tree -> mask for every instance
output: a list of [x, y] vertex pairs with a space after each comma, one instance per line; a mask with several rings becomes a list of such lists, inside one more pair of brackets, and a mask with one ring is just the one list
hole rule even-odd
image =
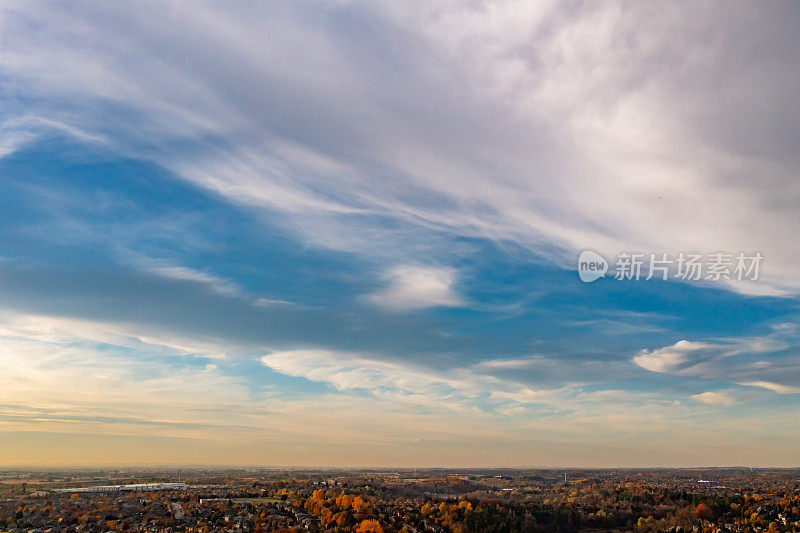
[[342, 492], [336, 499], [336, 505], [342, 510], [349, 510], [352, 506], [352, 498], [346, 494]]
[[370, 505], [360, 496], [356, 496], [352, 502], [352, 509], [357, 513], [362, 513], [366, 512]]
[[713, 517], [713, 513], [709, 506], [704, 503], [697, 504], [695, 511], [695, 517], [698, 519], [702, 519], [711, 520]]
[[368, 519], [362, 521], [356, 531], [356, 533], [384, 533], [382, 528], [380, 524], [377, 520], [372, 519]]

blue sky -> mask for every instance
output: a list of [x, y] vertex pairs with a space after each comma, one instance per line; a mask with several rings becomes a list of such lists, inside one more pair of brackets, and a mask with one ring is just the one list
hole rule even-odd
[[[800, 397], [798, 227], [797, 79], [798, 12], [787, 5], [540, 4], [431, 2], [401, 6], [378, 2], [192, 3], [175, 1], [126, 5], [7, 3], [0, 8], [0, 372], [0, 451], [8, 464], [179, 463], [365, 466], [567, 466], [797, 465]], [[722, 252], [763, 254], [759, 279], [736, 282], [613, 279], [613, 259], [619, 253]], [[608, 277], [584, 284], [575, 272], [579, 252], [597, 250], [612, 263]]]

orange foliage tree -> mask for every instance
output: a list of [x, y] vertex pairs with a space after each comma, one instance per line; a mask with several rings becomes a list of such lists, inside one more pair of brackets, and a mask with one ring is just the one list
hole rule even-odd
[[362, 521], [357, 528], [356, 533], [383, 533], [383, 530], [378, 520], [371, 519], [367, 519]]

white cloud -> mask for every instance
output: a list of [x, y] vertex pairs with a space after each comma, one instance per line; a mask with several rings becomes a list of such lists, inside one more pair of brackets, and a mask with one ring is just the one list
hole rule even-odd
[[766, 336], [723, 339], [716, 339], [712, 342], [695, 342], [684, 340], [679, 341], [674, 345], [652, 350], [643, 350], [632, 359], [635, 364], [649, 371], [685, 375], [704, 375], [713, 374], [714, 370], [723, 359], [745, 354], [754, 354], [774, 352], [784, 349], [789, 346], [779, 330], [775, 330]]
[[681, 340], [674, 345], [663, 348], [650, 351], [642, 350], [639, 355], [633, 357], [633, 362], [643, 368], [652, 372], [669, 373], [684, 373], [691, 372], [692, 367], [699, 363], [691, 357], [698, 353], [715, 347], [706, 343], [692, 342], [685, 340]]
[[750, 381], [739, 383], [742, 385], [753, 387], [758, 387], [770, 390], [779, 394], [800, 394], [800, 386], [784, 385], [767, 381]]
[[464, 301], [454, 288], [456, 273], [454, 269], [439, 267], [407, 266], [400, 266], [392, 269], [386, 276], [388, 283], [386, 287], [368, 296], [370, 302], [383, 308], [393, 311], [404, 311], [439, 306], [455, 307], [464, 305]]
[[409, 403], [424, 404], [441, 408], [461, 410], [480, 405], [482, 400], [490, 399], [518, 403], [547, 403], [561, 401], [561, 396], [553, 390], [534, 390], [520, 382], [496, 377], [485, 373], [481, 364], [459, 368], [454, 368], [444, 371], [405, 362], [383, 360], [363, 354], [346, 353], [320, 350], [293, 350], [275, 352], [261, 357], [261, 363], [277, 372], [329, 384], [341, 391], [363, 390], [382, 398], [389, 398]]
[[525, 369], [534, 367], [540, 364], [546, 363], [546, 358], [539, 356], [532, 356], [530, 357], [512, 359], [494, 359], [481, 362], [480, 366], [487, 369]]
[[0, 311], [0, 336], [13, 339], [24, 339], [49, 344], [60, 344], [71, 343], [79, 340], [137, 349], [145, 348], [154, 351], [168, 350], [172, 355], [192, 355], [217, 359], [226, 359], [225, 349], [218, 343], [200, 339], [196, 337], [191, 339], [149, 326], [146, 333], [142, 333], [141, 328], [133, 324], [104, 322], [66, 317], [24, 314], [7, 311]]
[[710, 405], [728, 407], [733, 405], [737, 402], [729, 393], [722, 391], [709, 391], [703, 393], [695, 394], [691, 398], [702, 403]]
[[[773, 326], [771, 332], [762, 336], [716, 339], [705, 342], [680, 341], [673, 345], [653, 350], [643, 350], [632, 358], [633, 363], [648, 371], [683, 376], [687, 378], [714, 381], [725, 381], [729, 383], [766, 389], [782, 394], [788, 394], [800, 392], [793, 382], [800, 378], [797, 355], [785, 349], [796, 344], [797, 330], [794, 324], [783, 323]], [[701, 397], [695, 396], [697, 400], [703, 401]], [[714, 397], [710, 395], [705, 399]]]
[[[314, 381], [327, 383], [341, 391], [349, 391], [363, 389], [382, 396], [388, 395], [406, 400], [419, 400], [426, 398], [435, 402], [441, 402], [441, 406], [460, 408], [465, 393], [471, 396], [478, 390], [469, 391], [457, 377], [445, 377], [422, 367], [415, 367], [411, 365], [385, 361], [357, 354], [351, 354], [319, 350], [293, 350], [270, 353], [261, 358], [261, 363], [277, 372], [296, 377], [301, 377]], [[459, 392], [458, 398], [453, 394]]]
[[214, 275], [208, 272], [188, 267], [170, 264], [162, 260], [156, 260], [125, 250], [119, 257], [127, 259], [130, 263], [146, 272], [166, 279], [197, 284], [217, 295], [245, 300], [255, 307], [264, 308], [279, 305], [295, 305], [287, 300], [278, 300], [256, 296], [247, 293], [238, 284], [219, 276]]
[[228, 296], [239, 296], [242, 290], [236, 284], [205, 272], [181, 266], [160, 266], [150, 268], [149, 272], [167, 279], [197, 283], [206, 286], [219, 295]]

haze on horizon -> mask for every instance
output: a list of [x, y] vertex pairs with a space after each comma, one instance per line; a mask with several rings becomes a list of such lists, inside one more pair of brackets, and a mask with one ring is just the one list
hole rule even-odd
[[[376, 1], [56, 3], [13, 1], [0, 3], [0, 466], [167, 464], [440, 467], [565, 467], [796, 466], [800, 465], [800, 175], [800, 11], [793, 2], [758, 3]], [[679, 253], [763, 255], [758, 280], [614, 279], [614, 259], [625, 253]], [[611, 263], [607, 277], [584, 284], [575, 269], [583, 250], [595, 251]]]

